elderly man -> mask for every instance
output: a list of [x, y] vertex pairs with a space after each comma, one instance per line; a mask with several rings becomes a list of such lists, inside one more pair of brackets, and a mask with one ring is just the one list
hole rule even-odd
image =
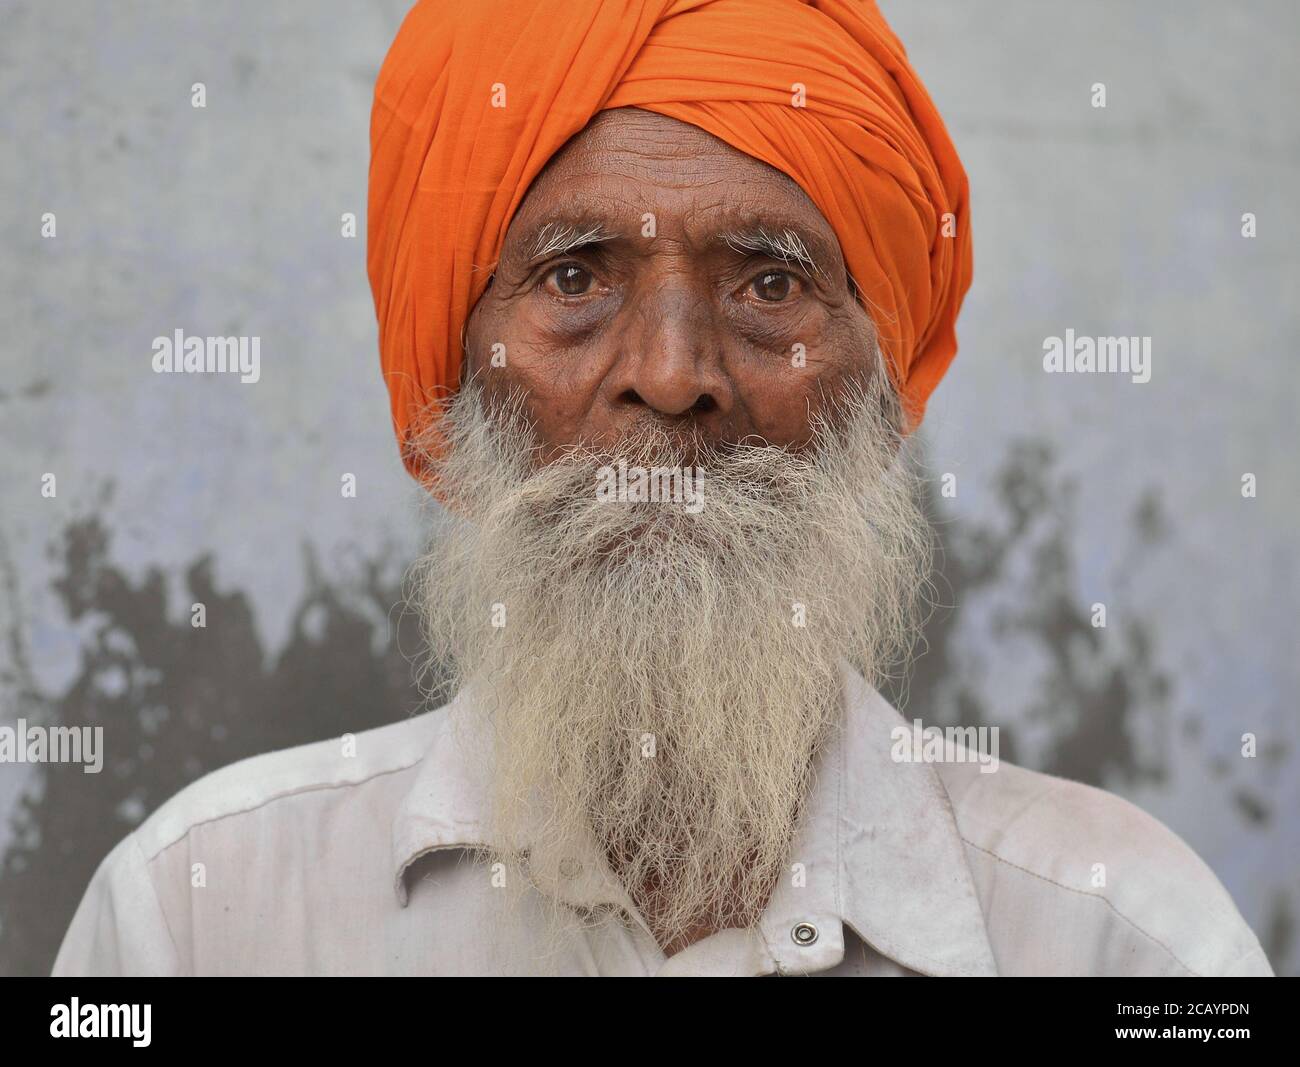
[[417, 574], [433, 663], [452, 674], [448, 706], [379, 730], [246, 761], [199, 781], [155, 813], [104, 861], [68, 933], [58, 973], [1059, 974], [1269, 974], [1263, 951], [1213, 874], [1171, 831], [1114, 795], [1014, 767], [957, 744], [907, 746], [912, 727], [872, 687], [906, 664], [930, 543], [904, 453], [928, 396], [956, 351], [954, 321], [971, 276], [966, 177], [939, 118], [894, 35], [868, 0], [673, 0], [435, 3], [410, 13], [379, 76], [373, 120], [369, 265], [392, 411], [407, 466], [443, 505], [439, 531]]

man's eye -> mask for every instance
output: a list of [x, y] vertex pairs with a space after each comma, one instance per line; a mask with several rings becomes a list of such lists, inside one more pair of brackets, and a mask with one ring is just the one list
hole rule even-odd
[[789, 272], [771, 269], [760, 274], [752, 280], [748, 289], [753, 292], [759, 301], [769, 303], [780, 303], [796, 291], [797, 279]]
[[543, 280], [544, 284], [552, 285], [555, 291], [564, 296], [580, 296], [590, 291], [594, 283], [594, 279], [591, 273], [578, 263], [564, 263], [547, 272]]

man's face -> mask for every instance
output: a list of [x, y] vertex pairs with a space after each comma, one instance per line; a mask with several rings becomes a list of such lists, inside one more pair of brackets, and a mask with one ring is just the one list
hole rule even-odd
[[[916, 591], [928, 562], [927, 530], [898, 450], [896, 400], [868, 319], [851, 294], [835, 235], [795, 183], [693, 128], [634, 109], [602, 114], [537, 179], [511, 225], [497, 272], [468, 324], [467, 380], [441, 413], [428, 462], [449, 511], [419, 574], [431, 656], [460, 683], [475, 682], [493, 723], [495, 750], [483, 773], [493, 781], [494, 839], [503, 856], [581, 855], [583, 839], [594, 840], [666, 947], [702, 921], [717, 927], [752, 923], [784, 866], [817, 748], [835, 722], [844, 660], [876, 679], [911, 645]], [[596, 491], [613, 469], [695, 470], [698, 507], [629, 492], [615, 499]], [[655, 237], [641, 236], [647, 213], [654, 215]], [[505, 366], [492, 365], [497, 344], [505, 345]]]
[[[718, 442], [760, 438], [771, 445], [803, 447], [810, 438], [810, 419], [836, 399], [852, 376], [862, 373], [873, 341], [872, 322], [853, 295], [835, 234], [808, 196], [787, 176], [688, 124], [636, 108], [603, 111], [554, 157], [532, 185], [509, 228], [497, 270], [467, 323], [466, 375], [477, 375], [488, 397], [519, 389], [526, 396], [526, 411], [548, 453], [579, 441], [602, 448], [647, 419]], [[493, 345], [504, 345], [504, 366], [493, 366]]]

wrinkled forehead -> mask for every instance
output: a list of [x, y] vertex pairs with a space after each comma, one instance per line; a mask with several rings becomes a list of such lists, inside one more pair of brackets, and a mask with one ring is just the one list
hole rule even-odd
[[509, 226], [503, 257], [553, 252], [568, 239], [581, 243], [624, 237], [666, 236], [702, 251], [721, 241], [801, 262], [808, 269], [838, 273], [845, 269], [837, 235], [811, 199], [792, 177], [688, 123], [639, 108], [618, 108], [599, 112], [553, 156], [530, 186]]

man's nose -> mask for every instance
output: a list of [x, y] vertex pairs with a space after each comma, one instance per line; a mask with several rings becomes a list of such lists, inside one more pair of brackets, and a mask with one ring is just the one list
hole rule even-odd
[[728, 415], [734, 403], [734, 388], [723, 364], [723, 324], [718, 322], [710, 296], [688, 281], [662, 284], [640, 298], [629, 311], [625, 325], [610, 338], [619, 348], [603, 387], [613, 406], [625, 416], [643, 417], [646, 408], [674, 420], [686, 417], [708, 424]]

